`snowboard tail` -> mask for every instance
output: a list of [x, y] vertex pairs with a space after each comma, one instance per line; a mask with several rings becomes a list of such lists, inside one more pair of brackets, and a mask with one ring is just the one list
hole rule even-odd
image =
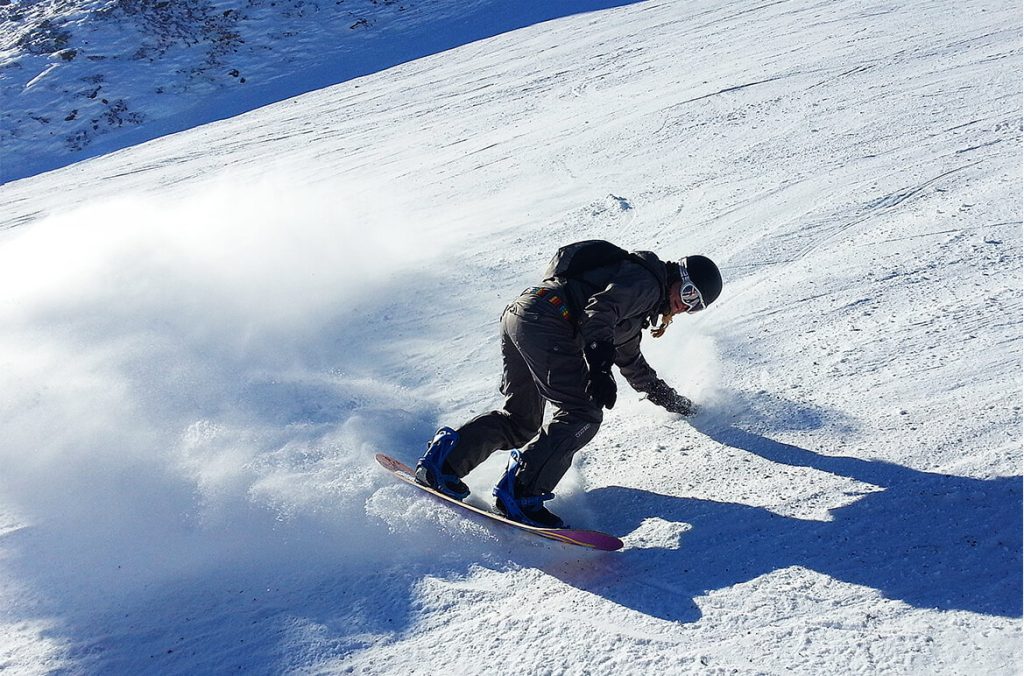
[[474, 505], [460, 501], [416, 482], [414, 470], [403, 463], [384, 454], [376, 454], [376, 459], [379, 464], [399, 479], [456, 506], [490, 519], [545, 538], [572, 545], [605, 551], [615, 551], [623, 547], [622, 541], [616, 537], [597, 531], [569, 528], [551, 529], [536, 527], [510, 520], [499, 514], [482, 509]]

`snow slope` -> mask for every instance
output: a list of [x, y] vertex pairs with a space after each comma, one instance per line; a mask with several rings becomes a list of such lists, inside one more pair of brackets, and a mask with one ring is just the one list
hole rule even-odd
[[72, 0], [6, 0], [0, 9], [0, 183], [22, 178], [328, 86], [476, 40], [560, 16], [614, 6], [630, 0], [521, 0], [513, 6], [493, 0], [464, 0], [454, 3], [437, 0]]
[[[0, 669], [15, 673], [336, 673], [820, 673], [1011, 674], [1021, 673], [1021, 428], [1022, 424], [1021, 13], [1017, 4], [983, 0], [960, 3], [642, 2], [530, 25], [248, 113], [0, 187], [0, 468]], [[371, 460], [381, 450], [412, 462], [438, 424], [455, 424], [500, 402], [497, 318], [508, 299], [534, 281], [559, 243], [598, 236], [672, 257], [704, 252], [722, 263], [727, 288], [710, 312], [681, 319], [644, 350], [663, 376], [703, 406], [692, 422], [671, 416], [624, 392], [595, 441], [579, 456], [553, 507], [568, 520], [622, 535], [627, 548], [611, 555], [573, 549], [467, 519], [386, 476]], [[481, 502], [505, 462], [497, 455], [467, 479]]]

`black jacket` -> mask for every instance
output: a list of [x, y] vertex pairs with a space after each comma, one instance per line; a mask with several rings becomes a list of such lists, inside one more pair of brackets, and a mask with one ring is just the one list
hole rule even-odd
[[640, 350], [642, 329], [655, 323], [668, 309], [668, 277], [666, 265], [652, 252], [640, 251], [635, 253], [645, 260], [643, 264], [628, 259], [588, 271], [576, 278], [550, 280], [544, 285], [560, 288], [567, 301], [572, 320], [576, 325], [583, 344], [608, 341], [616, 347], [615, 363], [630, 386], [641, 392], [650, 392], [660, 381], [654, 369], [647, 363]]

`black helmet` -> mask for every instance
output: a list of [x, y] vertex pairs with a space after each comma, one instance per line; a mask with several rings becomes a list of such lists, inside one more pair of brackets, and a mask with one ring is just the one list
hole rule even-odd
[[716, 264], [707, 257], [698, 255], [684, 257], [679, 263], [681, 270], [697, 288], [705, 306], [709, 305], [715, 301], [721, 293], [723, 284], [721, 274]]

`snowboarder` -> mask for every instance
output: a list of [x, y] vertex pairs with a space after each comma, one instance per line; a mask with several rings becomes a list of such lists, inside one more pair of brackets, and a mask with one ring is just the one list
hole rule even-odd
[[[561, 519], [544, 507], [544, 502], [554, 497], [552, 491], [568, 470], [574, 455], [594, 437], [603, 419], [603, 408], [613, 408], [618, 390], [611, 368], [614, 363], [631, 387], [670, 412], [691, 415], [693, 403], [659, 378], [640, 352], [641, 330], [650, 327], [653, 337], [660, 337], [675, 315], [698, 312], [717, 299], [723, 284], [717, 265], [704, 256], [688, 256], [677, 262], [664, 262], [647, 250], [630, 253], [599, 239], [562, 246], [552, 261], [543, 284], [527, 289], [506, 308], [501, 318], [503, 375], [500, 391], [506, 398], [502, 409], [482, 414], [457, 429], [441, 427], [416, 466], [416, 481], [462, 501], [471, 492], [461, 479], [497, 450], [512, 450], [507, 470], [493, 490], [496, 511], [512, 520], [545, 528], [565, 527]], [[542, 428], [546, 400], [557, 409], [549, 423]]]

